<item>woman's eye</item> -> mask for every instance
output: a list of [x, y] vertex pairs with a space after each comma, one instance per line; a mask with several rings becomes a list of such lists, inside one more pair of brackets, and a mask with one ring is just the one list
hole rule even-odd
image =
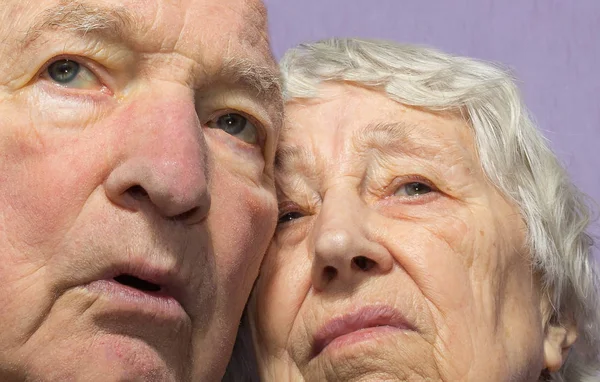
[[56, 61], [48, 66], [43, 76], [50, 81], [63, 87], [78, 89], [89, 89], [102, 88], [102, 85], [96, 75], [93, 74], [89, 69], [75, 61], [66, 59]]
[[304, 216], [303, 214], [297, 211], [291, 211], [293, 212], [289, 212], [282, 215], [278, 218], [278, 224], [281, 224], [286, 223], [293, 220], [298, 219]]
[[218, 117], [215, 121], [211, 121], [206, 125], [210, 128], [220, 129], [227, 133], [240, 139], [250, 144], [256, 144], [258, 141], [258, 132], [256, 127], [245, 117], [236, 113], [229, 113]]
[[395, 193], [396, 196], [407, 196], [411, 197], [425, 194], [429, 193], [433, 191], [431, 187], [423, 183], [419, 182], [413, 182], [409, 183], [406, 183], [400, 186], [398, 190]]

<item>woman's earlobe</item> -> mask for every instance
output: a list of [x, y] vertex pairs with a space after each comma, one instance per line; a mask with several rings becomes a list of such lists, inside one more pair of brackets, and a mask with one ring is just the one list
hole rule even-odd
[[564, 326], [559, 323], [550, 322], [547, 326], [544, 342], [544, 360], [545, 368], [552, 372], [558, 371], [564, 363], [568, 355], [570, 349], [577, 339], [577, 331], [575, 325], [570, 324]]

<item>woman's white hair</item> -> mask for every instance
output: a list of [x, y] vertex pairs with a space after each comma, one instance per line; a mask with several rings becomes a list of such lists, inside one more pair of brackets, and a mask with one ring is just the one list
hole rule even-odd
[[469, 58], [452, 56], [430, 48], [384, 41], [352, 39], [331, 39], [309, 44], [303, 44], [287, 52], [281, 62], [285, 100], [319, 97], [319, 86], [324, 82], [341, 82], [382, 91], [390, 98], [400, 103], [434, 111], [461, 112], [473, 131], [482, 167], [489, 179], [500, 191], [517, 204], [528, 228], [528, 238], [533, 270], [541, 276], [542, 293], [547, 296], [551, 305], [547, 320], [555, 324], [569, 320], [575, 322], [579, 336], [562, 368], [556, 373], [543, 372], [539, 381], [598, 382], [600, 366], [600, 308], [598, 268], [591, 250], [593, 241], [585, 231], [591, 217], [583, 194], [572, 184], [563, 168], [530, 118], [512, 78], [506, 71], [494, 65]]

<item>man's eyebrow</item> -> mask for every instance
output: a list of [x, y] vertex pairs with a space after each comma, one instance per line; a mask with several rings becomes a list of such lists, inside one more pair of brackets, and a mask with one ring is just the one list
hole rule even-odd
[[77, 33], [83, 35], [100, 33], [106, 38], [112, 40], [122, 39], [126, 35], [126, 31], [130, 31], [135, 24], [133, 15], [123, 7], [112, 8], [97, 6], [93, 6], [77, 0], [72, 1], [62, 0], [59, 4], [45, 10], [35, 18], [33, 25], [28, 29], [23, 40], [23, 46], [26, 47], [36, 41], [45, 31], [52, 30], [63, 30]]
[[257, 97], [282, 104], [282, 96], [280, 75], [275, 66], [262, 65], [251, 60], [239, 58], [231, 58], [226, 59], [218, 76], [225, 79], [230, 83], [235, 83], [253, 92]]

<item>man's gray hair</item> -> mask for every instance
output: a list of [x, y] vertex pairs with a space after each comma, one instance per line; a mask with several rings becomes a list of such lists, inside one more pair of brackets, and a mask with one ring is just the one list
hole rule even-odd
[[598, 382], [600, 366], [600, 305], [598, 268], [591, 250], [593, 241], [585, 231], [591, 217], [583, 195], [571, 182], [567, 174], [530, 118], [512, 77], [500, 67], [469, 58], [452, 56], [430, 48], [384, 41], [352, 39], [332, 39], [301, 45], [288, 51], [280, 63], [283, 77], [285, 101], [319, 97], [319, 86], [324, 82], [341, 82], [382, 91], [390, 98], [400, 103], [433, 111], [444, 111], [461, 113], [473, 131], [482, 168], [491, 182], [518, 206], [526, 224], [533, 271], [540, 275], [542, 294], [547, 296], [551, 304], [545, 324], [565, 322], [570, 319], [575, 321], [579, 336], [562, 368], [556, 373], [543, 372], [539, 381]]

